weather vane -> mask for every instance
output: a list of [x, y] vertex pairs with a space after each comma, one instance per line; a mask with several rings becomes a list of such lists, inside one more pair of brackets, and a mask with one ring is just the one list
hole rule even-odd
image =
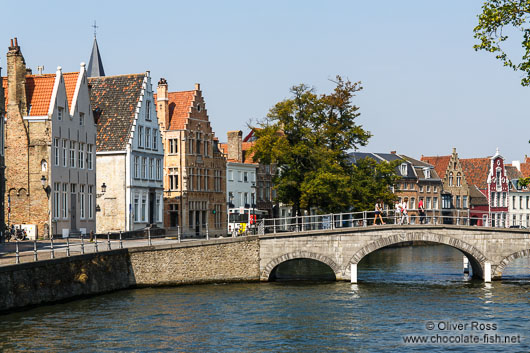
[[96, 21], [94, 21], [94, 23], [91, 27], [95, 28], [94, 29], [94, 38], [96, 38], [96, 34], [97, 28], [98, 28], [100, 27], [96, 25]]

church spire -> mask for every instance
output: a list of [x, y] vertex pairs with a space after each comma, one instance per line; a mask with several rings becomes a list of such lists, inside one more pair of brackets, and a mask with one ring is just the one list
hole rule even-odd
[[94, 77], [105, 76], [105, 75], [101, 58], [96, 38], [94, 36], [94, 40], [93, 47], [88, 66], [87, 71], [87, 76], [90, 77]]

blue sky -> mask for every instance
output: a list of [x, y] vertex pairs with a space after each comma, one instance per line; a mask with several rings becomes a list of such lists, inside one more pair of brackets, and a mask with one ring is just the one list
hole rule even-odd
[[375, 135], [362, 151], [386, 152], [393, 150], [417, 158], [423, 155], [448, 155], [454, 146], [463, 158], [493, 155], [497, 146], [509, 162], [530, 155], [530, 127], [527, 105], [530, 88], [520, 87], [521, 74], [506, 69], [491, 55], [473, 50], [473, 31], [482, 2], [477, 0], [459, 1], [274, 1], [108, 1], [47, 1], [7, 2], [2, 5], [0, 48], [4, 47], [0, 62], [5, 74], [5, 55], [11, 37], [18, 37], [26, 62], [35, 72], [38, 65], [45, 65], [45, 72], [54, 72], [58, 65], [65, 71], [77, 71], [81, 61], [88, 61], [93, 39], [93, 20], [98, 22], [98, 42], [107, 75], [143, 72], [150, 69], [154, 86], [162, 76], [167, 79], [170, 91], [191, 90], [196, 82], [200, 83], [214, 131], [221, 141], [226, 141], [226, 131], [246, 128], [248, 120], [262, 118], [276, 102], [289, 97], [289, 87], [302, 82], [314, 86], [317, 92], [327, 92], [333, 88], [332, 78], [339, 74], [353, 81], [362, 81], [364, 88], [355, 99], [361, 113], [358, 122]]

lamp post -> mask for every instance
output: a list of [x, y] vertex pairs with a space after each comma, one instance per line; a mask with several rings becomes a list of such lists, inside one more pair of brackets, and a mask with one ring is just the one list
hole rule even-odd
[[250, 217], [253, 221], [253, 234], [257, 233], [255, 232], [256, 228], [257, 224], [256, 225], [257, 218], [255, 212], [255, 204], [256, 196], [255, 198], [256, 192], [256, 184], [254, 183], [252, 183], [251, 188], [253, 190], [251, 194], [251, 198], [253, 214], [254, 218]]
[[52, 233], [51, 236], [53, 239], [53, 234], [51, 218], [52, 218], [51, 211], [50, 198], [51, 188], [47, 183], [47, 179], [45, 175], [42, 175], [40, 180], [44, 191], [46, 192], [46, 194], [48, 201], [48, 218], [47, 222], [48, 228], [47, 233], [49, 234], [45, 234], [46, 237], [50, 237], [50, 233]]
[[[96, 198], [99, 198], [105, 194], [106, 190], [107, 187], [105, 183], [103, 182], [101, 186], [101, 193], [96, 193]], [[101, 208], [98, 203], [96, 206], [96, 212], [100, 212], [101, 210]]]

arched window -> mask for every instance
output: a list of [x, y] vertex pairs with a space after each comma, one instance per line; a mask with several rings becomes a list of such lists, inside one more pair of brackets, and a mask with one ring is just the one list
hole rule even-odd
[[453, 186], [453, 174], [454, 173], [450, 172], [449, 177], [449, 186]]
[[462, 186], [461, 185], [461, 175], [459, 172], [457, 175], [456, 182], [458, 187]]

